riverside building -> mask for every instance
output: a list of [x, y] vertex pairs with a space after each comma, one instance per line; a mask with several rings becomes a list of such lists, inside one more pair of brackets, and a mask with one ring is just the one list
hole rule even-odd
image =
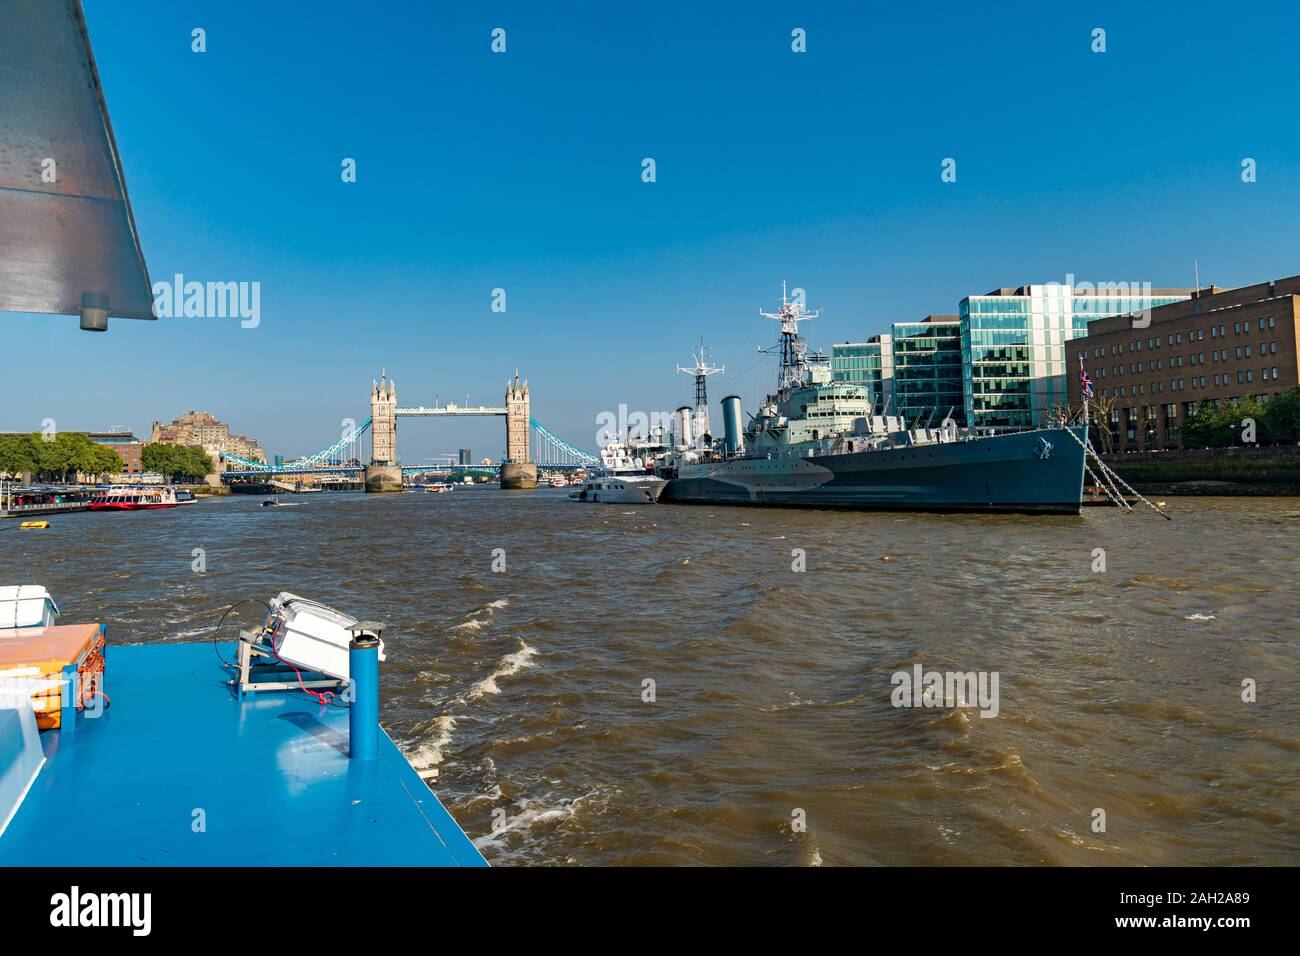
[[949, 414], [958, 426], [965, 425], [961, 331], [959, 315], [930, 315], [917, 322], [899, 322], [892, 325], [892, 345], [895, 406], [912, 424], [937, 427]]
[[225, 461], [220, 457], [223, 453], [254, 461], [266, 461], [265, 450], [252, 439], [241, 435], [232, 434], [228, 425], [206, 412], [192, 410], [165, 425], [154, 420], [151, 432], [150, 443], [163, 443], [185, 446], [200, 446], [206, 455], [211, 458], [218, 472], [225, 470]]
[[964, 405], [969, 426], [1021, 429], [1041, 425], [1068, 402], [1066, 342], [1085, 334], [1090, 323], [1113, 316], [1135, 313], [1191, 298], [1191, 289], [1155, 289], [1135, 283], [1077, 284], [1070, 282], [996, 289], [984, 295], [966, 296], [959, 305]]
[[863, 385], [867, 388], [870, 400], [876, 408], [877, 414], [884, 414], [882, 410], [888, 402], [891, 407], [891, 415], [894, 398], [894, 366], [892, 336], [888, 333], [871, 337], [866, 342], [836, 344], [832, 346], [832, 370], [833, 380]]
[[1189, 299], [1151, 309], [1149, 326], [1139, 327], [1129, 314], [1090, 323], [1086, 337], [1070, 342], [1069, 399], [1076, 406], [1081, 399], [1077, 368], [1081, 358], [1093, 383], [1096, 407], [1110, 428], [1114, 448], [1121, 451], [1180, 447], [1179, 426], [1204, 401], [1232, 401], [1250, 396], [1265, 400], [1298, 384], [1297, 326], [1300, 321], [1300, 275], [1225, 291], [1214, 286], [1194, 291]]

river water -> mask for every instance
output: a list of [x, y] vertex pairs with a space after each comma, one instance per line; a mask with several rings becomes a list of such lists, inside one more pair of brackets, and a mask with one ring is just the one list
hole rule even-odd
[[[1300, 499], [1170, 498], [1173, 520], [1094, 507], [1078, 518], [866, 514], [775, 509], [576, 504], [561, 491], [511, 492], [476, 488], [449, 494], [283, 496], [290, 506], [264, 510], [254, 497], [219, 498], [164, 512], [56, 516], [42, 533], [0, 522], [0, 583], [43, 583], [57, 596], [67, 621], [106, 620], [115, 644], [204, 640], [229, 604], [290, 590], [388, 624], [382, 722], [416, 765], [439, 769], [433, 789], [493, 864], [1300, 864], [1300, 694], [1296, 694]], [[893, 674], [925, 670], [997, 673], [996, 717], [973, 707], [895, 708]], [[251, 625], [260, 614], [247, 606], [232, 618]], [[1257, 700], [1243, 702], [1243, 680], [1255, 681]], [[207, 571], [193, 570], [200, 547]]]

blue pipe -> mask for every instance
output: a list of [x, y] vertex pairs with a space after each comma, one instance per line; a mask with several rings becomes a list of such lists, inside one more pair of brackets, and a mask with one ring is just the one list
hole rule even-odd
[[354, 760], [374, 760], [377, 755], [379, 689], [378, 678], [378, 660], [379, 638], [370, 634], [359, 634], [349, 643], [349, 673], [353, 696], [349, 708], [349, 728], [350, 758]]

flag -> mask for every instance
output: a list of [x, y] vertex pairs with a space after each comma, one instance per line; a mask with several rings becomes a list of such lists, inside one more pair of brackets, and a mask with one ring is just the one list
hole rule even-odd
[[1092, 383], [1084, 367], [1083, 358], [1080, 354], [1080, 374], [1081, 394], [1084, 399], [1090, 399], [1093, 395], [1093, 388]]

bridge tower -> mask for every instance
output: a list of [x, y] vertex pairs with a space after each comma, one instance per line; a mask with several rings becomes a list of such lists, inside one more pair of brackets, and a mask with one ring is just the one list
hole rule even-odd
[[537, 487], [537, 466], [530, 461], [530, 397], [527, 382], [521, 384], [517, 369], [513, 381], [508, 381], [505, 395], [506, 419], [506, 459], [501, 466], [501, 484], [503, 488], [526, 489]]
[[372, 381], [372, 389], [370, 399], [372, 424], [371, 429], [372, 452], [371, 463], [377, 465], [394, 465], [398, 463], [396, 448], [396, 407], [395, 382], [387, 381], [385, 369], [378, 384]]
[[371, 410], [371, 462], [365, 470], [365, 487], [368, 492], [402, 491], [401, 469], [398, 463], [396, 444], [396, 407], [395, 382], [388, 380], [384, 369], [378, 383], [373, 382], [370, 398]]

